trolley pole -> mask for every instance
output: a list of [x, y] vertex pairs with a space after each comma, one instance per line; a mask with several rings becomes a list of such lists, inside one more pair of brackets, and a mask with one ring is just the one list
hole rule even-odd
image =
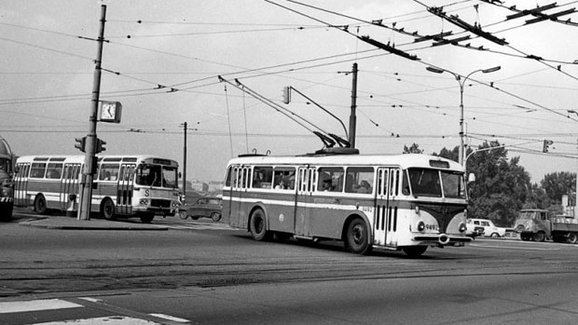
[[105, 21], [106, 21], [106, 5], [102, 4], [101, 8], [100, 29], [98, 39], [97, 58], [95, 62], [91, 108], [89, 119], [89, 132], [86, 137], [84, 169], [82, 170], [81, 194], [77, 220], [90, 220], [90, 216], [92, 197], [92, 189], [95, 171], [96, 171], [96, 160], [95, 156], [97, 137], [96, 131], [97, 127], [97, 118], [100, 92], [101, 70], [101, 65], [103, 49]]
[[356, 130], [356, 109], [357, 87], [357, 80], [358, 66], [355, 62], [352, 69], [352, 82], [351, 105], [351, 110], [349, 122], [349, 140], [351, 148], [355, 148]]

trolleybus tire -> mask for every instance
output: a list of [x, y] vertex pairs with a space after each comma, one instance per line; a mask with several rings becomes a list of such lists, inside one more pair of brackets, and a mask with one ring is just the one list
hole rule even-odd
[[213, 222], [217, 222], [221, 220], [221, 214], [217, 212], [213, 212], [211, 215], [211, 218]]
[[266, 228], [266, 222], [264, 212], [260, 209], [256, 209], [251, 215], [249, 223], [249, 230], [254, 240], [261, 241], [269, 239], [270, 235]]
[[570, 233], [569, 233], [567, 238], [567, 242], [571, 244], [575, 244], [578, 243], [578, 235], [576, 233], [572, 232]]
[[42, 194], [38, 194], [35, 198], [34, 203], [34, 211], [39, 214], [45, 214], [47, 211], [46, 199], [45, 198]]
[[426, 251], [428, 247], [429, 246], [406, 246], [408, 247], [403, 247], [402, 249], [405, 254], [411, 257], [417, 257], [423, 255]]
[[541, 242], [545, 241], [546, 237], [545, 233], [540, 231], [540, 232], [535, 233], [533, 236], [533, 240], [537, 242]]
[[154, 218], [155, 215], [153, 214], [143, 214], [145, 215], [141, 215], [140, 219], [142, 223], [151, 223]]
[[344, 243], [345, 249], [350, 252], [363, 255], [368, 254], [371, 250], [371, 246], [369, 242], [369, 235], [368, 228], [364, 220], [360, 218], [355, 218], [348, 224], [347, 229], [345, 234]]
[[115, 217], [115, 206], [112, 200], [108, 198], [105, 198], [101, 204], [100, 209], [100, 213], [101, 217], [107, 220], [113, 220]]

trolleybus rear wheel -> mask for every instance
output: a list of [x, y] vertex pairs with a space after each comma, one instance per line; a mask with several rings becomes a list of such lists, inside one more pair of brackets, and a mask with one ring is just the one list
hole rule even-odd
[[345, 249], [350, 252], [364, 255], [369, 253], [371, 250], [371, 246], [369, 242], [369, 235], [368, 228], [365, 222], [360, 218], [355, 218], [348, 225], [344, 240]]
[[249, 225], [249, 230], [253, 238], [258, 241], [267, 240], [269, 237], [269, 233], [266, 228], [266, 222], [264, 212], [260, 209], [253, 212], [250, 218]]
[[40, 194], [38, 195], [37, 195], [34, 201], [34, 211], [38, 213], [39, 214], [45, 214], [47, 210], [46, 201], [45, 197], [41, 194]]
[[568, 243], [573, 244], [574, 244], [578, 243], [578, 235], [575, 233], [569, 233], [567, 239]]
[[100, 212], [102, 218], [109, 220], [113, 220], [115, 217], [115, 206], [112, 200], [107, 198], [101, 203], [101, 207]]

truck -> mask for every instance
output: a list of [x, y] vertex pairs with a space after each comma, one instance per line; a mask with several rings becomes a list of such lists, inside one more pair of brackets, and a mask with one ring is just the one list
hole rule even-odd
[[14, 156], [8, 143], [4, 138], [0, 137], [0, 220], [4, 221], [11, 220], [14, 202], [14, 185], [13, 181], [14, 171]]
[[566, 242], [572, 244], [578, 243], [578, 220], [573, 216], [550, 216], [549, 210], [535, 209], [525, 209], [520, 211], [518, 217], [515, 222], [514, 230], [520, 234], [520, 239], [524, 241], [535, 241], [542, 242], [549, 239], [555, 242]]

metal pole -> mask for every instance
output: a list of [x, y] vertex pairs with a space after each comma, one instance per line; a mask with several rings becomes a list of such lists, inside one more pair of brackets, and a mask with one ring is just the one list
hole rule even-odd
[[85, 159], [81, 185], [82, 189], [77, 220], [90, 220], [90, 215], [92, 199], [92, 186], [96, 169], [96, 159], [95, 154], [97, 134], [96, 135], [97, 123], [97, 118], [100, 92], [101, 70], [101, 66], [104, 38], [104, 31], [106, 19], [106, 5], [102, 4], [101, 9], [100, 28], [98, 40], [97, 57], [94, 73], [91, 109], [89, 119], [89, 132], [87, 135], [85, 147]]
[[186, 182], [187, 176], [186, 172], [187, 168], [187, 128], [188, 124], [189, 123], [185, 122], [183, 123], [184, 135], [183, 158], [183, 181], [182, 179], [183, 194], [182, 199], [183, 197], [183, 203], [185, 203], [186, 199]]
[[459, 138], [460, 136], [459, 156], [458, 158], [459, 164], [463, 166], [464, 160], [464, 105], [463, 101], [464, 91], [464, 85], [465, 81], [464, 79], [464, 83], [463, 83], [458, 80], [458, 81], [460, 85], [460, 119], [459, 123], [460, 127]]
[[356, 108], [357, 86], [357, 77], [358, 67], [357, 63], [354, 63], [352, 73], [353, 77], [352, 78], [352, 83], [351, 106], [351, 110], [349, 124], [349, 141], [351, 148], [355, 148], [356, 128]]

